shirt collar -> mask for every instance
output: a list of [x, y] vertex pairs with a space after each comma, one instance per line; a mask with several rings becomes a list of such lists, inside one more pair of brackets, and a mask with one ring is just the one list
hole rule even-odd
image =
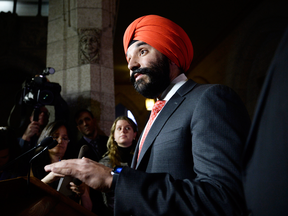
[[178, 75], [164, 91], [159, 99], [160, 100], [165, 100], [167, 104], [168, 99], [169, 101], [170, 99], [183, 84], [188, 80], [185, 74], [184, 73], [180, 73], [182, 74]]
[[89, 143], [91, 143], [93, 140], [87, 137], [83, 136], [84, 140], [85, 140]]

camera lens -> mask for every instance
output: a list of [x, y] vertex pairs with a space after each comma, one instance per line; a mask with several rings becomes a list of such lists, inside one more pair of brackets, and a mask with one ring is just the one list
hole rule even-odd
[[37, 101], [42, 104], [44, 105], [48, 105], [52, 104], [52, 103], [54, 99], [54, 97], [53, 92], [52, 92], [48, 90], [39, 90], [38, 99]]

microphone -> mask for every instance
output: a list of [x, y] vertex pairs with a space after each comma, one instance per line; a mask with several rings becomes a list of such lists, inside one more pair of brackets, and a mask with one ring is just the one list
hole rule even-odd
[[[78, 159], [80, 159], [86, 155], [87, 155], [90, 149], [88, 145], [83, 145], [80, 150], [78, 155]], [[74, 184], [78, 186], [82, 183], [82, 181], [76, 178], [74, 178], [73, 181]]]
[[45, 141], [43, 144], [43, 142], [45, 139], [37, 146], [39, 146], [40, 144], [40, 147], [42, 142], [43, 147], [44, 146], [45, 146], [42, 150], [30, 159], [29, 164], [29, 168], [27, 176], [27, 186], [29, 186], [30, 180], [30, 174], [31, 164], [33, 160], [41, 154], [48, 149], [51, 149], [55, 147], [58, 143], [58, 141], [57, 140], [53, 140], [52, 136], [51, 139], [52, 137], [52, 142], [48, 143], [48, 141]]
[[[3, 170], [16, 162], [16, 161], [25, 156], [36, 149], [40, 147], [44, 147], [44, 148], [49, 145], [52, 144], [53, 140], [53, 137], [49, 136], [49, 137], [44, 138], [38, 145], [32, 148], [16, 158], [3, 166], [0, 169], [0, 171]], [[57, 144], [54, 146], [55, 147]]]
[[[46, 143], [46, 142], [42, 145], [45, 146], [41, 151], [34, 156], [33, 156], [29, 162], [29, 165], [32, 161], [33, 160], [45, 151], [45, 150], [54, 148], [58, 143], [58, 142], [57, 140], [53, 140], [52, 136], [51, 139], [52, 137], [52, 142], [51, 142], [47, 144]], [[42, 142], [39, 144], [40, 145]]]
[[[44, 138], [37, 146], [37, 148], [41, 146], [41, 147], [45, 147], [51, 144], [52, 144], [53, 140], [54, 141], [52, 136], [51, 136]], [[56, 142], [58, 143], [57, 140]], [[57, 144], [54, 146], [55, 147]]]

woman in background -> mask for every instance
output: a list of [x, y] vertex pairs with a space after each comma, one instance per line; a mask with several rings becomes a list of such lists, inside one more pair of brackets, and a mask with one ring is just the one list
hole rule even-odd
[[[50, 136], [53, 137], [53, 140], [57, 140], [58, 144], [53, 148], [43, 152], [34, 159], [32, 163], [31, 176], [34, 176], [55, 189], [57, 189], [58, 183], [58, 181], [56, 181], [52, 182], [50, 176], [52, 175], [47, 174], [44, 169], [44, 166], [51, 163], [54, 163], [66, 158], [65, 155], [68, 145], [69, 141], [70, 142], [67, 129], [65, 122], [60, 121], [56, 121], [48, 124], [43, 130], [37, 142], [38, 143], [39, 143], [46, 138]], [[37, 149], [36, 153], [40, 152], [43, 148], [44, 147]]]
[[[137, 142], [137, 125], [129, 118], [125, 116], [119, 116], [114, 122], [111, 128], [110, 135], [107, 144], [108, 150], [104, 157], [98, 162], [108, 167], [113, 168], [116, 166], [130, 166], [131, 164], [134, 152]], [[114, 205], [114, 192], [109, 192], [107, 193], [102, 193], [105, 204], [109, 210], [110, 214], [113, 215]]]
[[[68, 144], [70, 142], [66, 123], [62, 121], [56, 121], [47, 125], [42, 132], [39, 138], [37, 144], [47, 137], [52, 136], [53, 140], [57, 140], [58, 144], [54, 147], [44, 152], [38, 156], [33, 160], [31, 172], [31, 176], [34, 176], [39, 179], [43, 182], [51, 186], [52, 188], [57, 189], [60, 180], [55, 181], [53, 180], [55, 174], [51, 171], [48, 175], [46, 171], [45, 173], [44, 167], [45, 165], [57, 162], [63, 159], [68, 159], [67, 152]], [[70, 198], [79, 203], [81, 197], [81, 204], [87, 209], [91, 211], [92, 207], [92, 203], [89, 196], [89, 187], [83, 183], [80, 187], [84, 190], [77, 197], [77, 192], [79, 187], [76, 187], [73, 185], [70, 187], [73, 192]]]

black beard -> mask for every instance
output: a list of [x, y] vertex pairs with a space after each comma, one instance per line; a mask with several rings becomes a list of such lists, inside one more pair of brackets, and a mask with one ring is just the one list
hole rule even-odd
[[[168, 59], [165, 55], [163, 58], [158, 61], [158, 63], [152, 63], [150, 67], [135, 69], [131, 75], [130, 80], [132, 83], [136, 91], [140, 93], [142, 95], [147, 98], [151, 98], [152, 99], [157, 97], [169, 86], [170, 82], [169, 73], [170, 75], [169, 66], [169, 61]], [[140, 74], [144, 74], [148, 77], [149, 81], [150, 82], [145, 82], [145, 80], [141, 78], [137, 81], [135, 82], [134, 74], [136, 73]]]

